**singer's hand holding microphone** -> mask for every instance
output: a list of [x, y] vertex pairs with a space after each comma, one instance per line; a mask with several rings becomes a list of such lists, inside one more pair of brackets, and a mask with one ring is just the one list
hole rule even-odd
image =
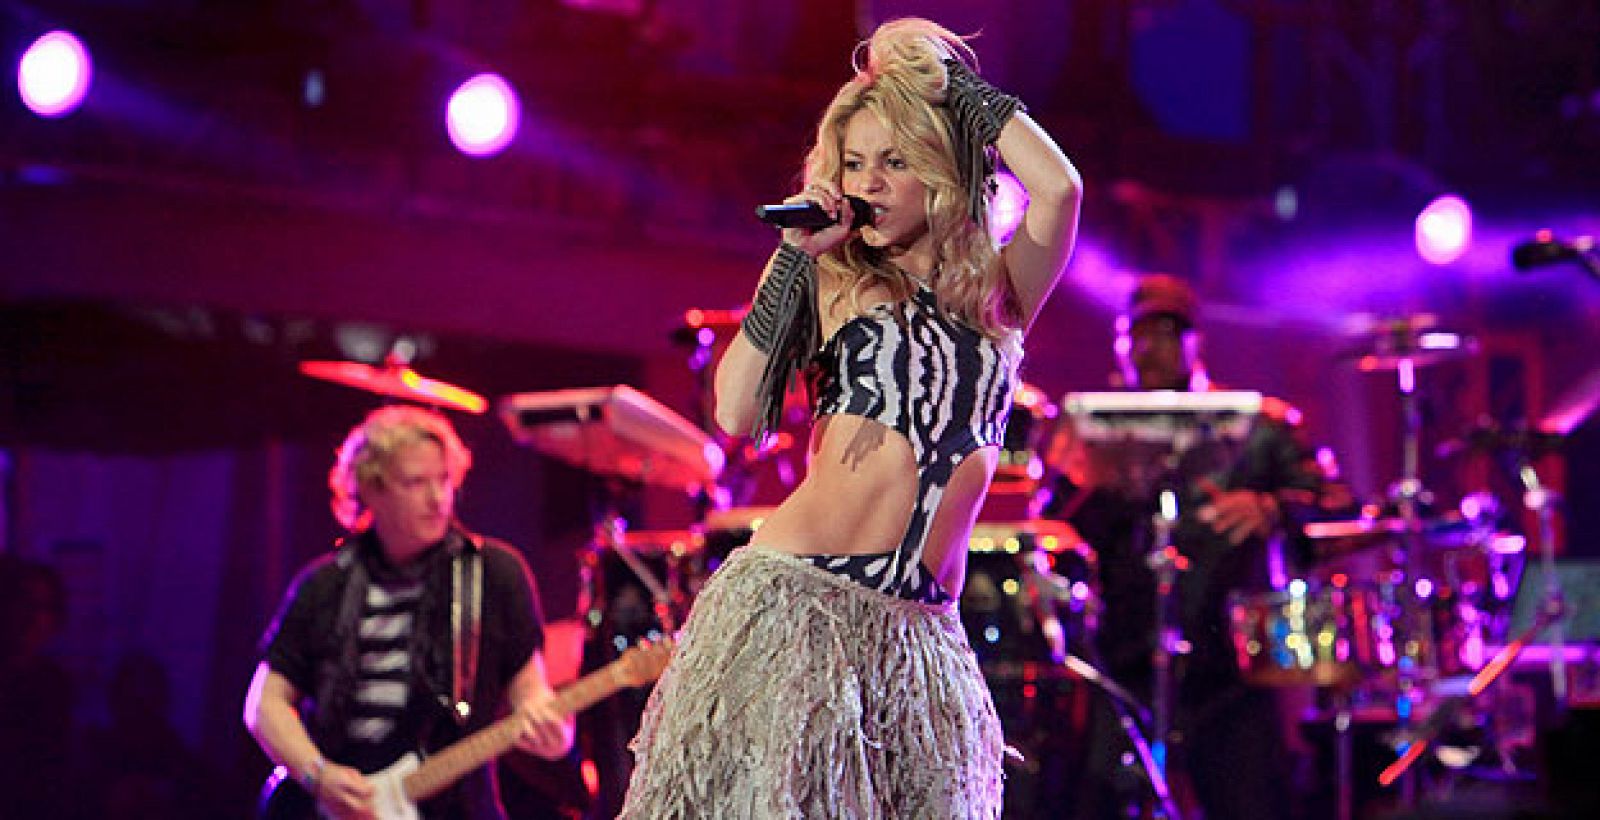
[[758, 206], [756, 214], [763, 221], [783, 229], [783, 240], [816, 258], [838, 247], [858, 228], [872, 224], [873, 212], [871, 205], [859, 197], [842, 195], [829, 185], [813, 182], [799, 193], [784, 200], [783, 204]]

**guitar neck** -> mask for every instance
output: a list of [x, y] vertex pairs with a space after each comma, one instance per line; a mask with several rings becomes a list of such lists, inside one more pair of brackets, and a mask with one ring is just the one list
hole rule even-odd
[[[403, 779], [403, 788], [406, 796], [413, 804], [427, 799], [446, 789], [468, 773], [511, 750], [515, 744], [520, 728], [518, 717], [512, 715], [497, 722], [428, 757], [417, 769]], [[627, 685], [620, 664], [615, 662], [557, 691], [554, 706], [565, 718], [591, 706]]]
[[565, 716], [570, 716], [586, 709], [629, 685], [630, 681], [624, 676], [622, 661], [616, 661], [564, 687], [556, 693], [555, 709]]
[[430, 756], [414, 771], [403, 778], [403, 791], [408, 800], [415, 803], [425, 800], [443, 791], [470, 772], [510, 750], [514, 745], [519, 733], [519, 727], [516, 716], [503, 719]]

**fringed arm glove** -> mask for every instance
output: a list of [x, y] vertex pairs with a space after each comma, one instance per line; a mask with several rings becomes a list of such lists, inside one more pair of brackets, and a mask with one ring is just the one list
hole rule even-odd
[[945, 63], [948, 79], [946, 105], [952, 114], [954, 151], [958, 169], [967, 184], [972, 218], [981, 225], [985, 223], [986, 193], [994, 172], [993, 163], [986, 149], [996, 141], [1007, 121], [1018, 111], [1026, 110], [1018, 98], [1000, 91], [958, 60], [946, 59]]
[[815, 259], [790, 243], [783, 243], [777, 251], [768, 273], [741, 324], [742, 332], [755, 348], [768, 356], [757, 390], [759, 409], [750, 435], [758, 442], [779, 425], [789, 384], [805, 367], [820, 343], [821, 332], [816, 310], [817, 276]]

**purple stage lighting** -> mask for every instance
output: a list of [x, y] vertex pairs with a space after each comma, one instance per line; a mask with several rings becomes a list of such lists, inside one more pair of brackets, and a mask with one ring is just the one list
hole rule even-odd
[[66, 31], [56, 30], [41, 36], [26, 50], [18, 64], [17, 77], [18, 88], [24, 104], [38, 116], [49, 118], [62, 117], [76, 110], [87, 96], [92, 74], [92, 65], [88, 51], [77, 37]]
[[520, 116], [520, 105], [514, 90], [500, 75], [484, 73], [467, 80], [452, 95], [448, 103], [446, 117], [449, 136], [456, 148], [468, 156], [481, 157], [497, 154], [508, 146], [516, 134]]
[[995, 174], [996, 189], [990, 205], [990, 232], [997, 243], [1003, 245], [1009, 241], [1019, 226], [1028, 205], [1028, 196], [1026, 191], [1018, 180], [1008, 171], [1000, 171]]
[[1454, 195], [1445, 195], [1435, 199], [1427, 205], [1417, 217], [1415, 225], [1415, 243], [1418, 254], [1426, 261], [1435, 265], [1444, 265], [1456, 261], [1464, 254], [1471, 242], [1472, 222], [1471, 210], [1465, 201]]

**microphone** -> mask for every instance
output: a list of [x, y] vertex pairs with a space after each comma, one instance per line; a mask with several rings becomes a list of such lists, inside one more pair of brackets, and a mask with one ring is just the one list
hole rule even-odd
[[1514, 267], [1521, 272], [1555, 263], [1579, 258], [1584, 254], [1594, 249], [1596, 243], [1593, 237], [1580, 237], [1569, 242], [1558, 239], [1549, 230], [1541, 230], [1530, 240], [1518, 244], [1512, 249], [1511, 260]]
[[[781, 228], [798, 228], [808, 230], [817, 230], [836, 224], [836, 220], [815, 202], [806, 201], [792, 204], [763, 205], [756, 208], [756, 216], [763, 222]], [[843, 198], [853, 213], [850, 225], [852, 230], [872, 224], [873, 212], [871, 205], [862, 198], [847, 195]]]

